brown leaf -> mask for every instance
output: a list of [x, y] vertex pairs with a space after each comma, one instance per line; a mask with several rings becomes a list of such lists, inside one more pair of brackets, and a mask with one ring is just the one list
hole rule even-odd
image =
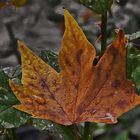
[[121, 29], [118, 33], [112, 44], [107, 48], [104, 54], [99, 61], [96, 66], [93, 66], [93, 62], [96, 55], [95, 49], [89, 42], [76, 22], [66, 9], [64, 13], [65, 19], [65, 23], [66, 29], [63, 37], [62, 46], [59, 53], [59, 65], [61, 69], [61, 73], [57, 73], [52, 67], [48, 65], [44, 62], [30, 50], [20, 41], [19, 44], [21, 54], [22, 62], [22, 82], [23, 86], [16, 85], [13, 81], [10, 81], [10, 85], [14, 93], [21, 103], [21, 105], [17, 105], [14, 107], [30, 114], [34, 117], [43, 119], [47, 119], [61, 124], [68, 125], [87, 121], [92, 122], [116, 123], [118, 117], [125, 112], [131, 109], [140, 103], [140, 97], [136, 95], [135, 87], [131, 81], [126, 79], [126, 40], [124, 36], [124, 33]]

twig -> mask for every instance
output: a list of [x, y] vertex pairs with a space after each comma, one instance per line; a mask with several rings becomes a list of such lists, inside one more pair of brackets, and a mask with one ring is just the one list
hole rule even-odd
[[101, 27], [101, 36], [102, 34], [101, 43], [101, 54], [102, 56], [107, 46], [107, 11], [106, 13], [102, 15], [102, 19], [100, 20], [102, 20]]
[[84, 131], [83, 140], [88, 140], [89, 139], [90, 131], [90, 122], [85, 122]]

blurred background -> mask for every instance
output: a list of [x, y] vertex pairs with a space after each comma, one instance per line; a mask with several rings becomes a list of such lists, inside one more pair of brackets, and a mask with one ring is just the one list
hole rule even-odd
[[[57, 53], [61, 45], [61, 41], [64, 30], [63, 7], [67, 8], [75, 17], [78, 22], [83, 29], [90, 42], [95, 45], [95, 47], [100, 51], [100, 42], [97, 42], [94, 44], [95, 40], [99, 37], [100, 33], [100, 15], [90, 11], [88, 9], [72, 0], [44, 0], [40, 1], [36, 0], [30, 0], [25, 6], [16, 10], [12, 7], [1, 9], [0, 14], [0, 66], [4, 67], [9, 66], [16, 66], [20, 62], [19, 59], [20, 59], [16, 44], [16, 40], [19, 39], [23, 40], [29, 47], [36, 51], [42, 49], [48, 49], [53, 51]], [[133, 33], [139, 30], [140, 25], [140, 1], [138, 0], [132, 1], [134, 0], [120, 0], [113, 5], [111, 10], [108, 16], [108, 38], [114, 34], [114, 29], [119, 28], [124, 29], [128, 33]], [[108, 43], [111, 41], [108, 39]]]
[[[33, 50], [38, 54], [39, 51], [48, 49], [58, 54], [59, 49], [61, 45], [61, 41], [63, 34], [64, 30], [64, 26], [63, 7], [69, 10], [74, 16], [84, 31], [88, 39], [96, 48], [98, 53], [100, 50], [100, 43], [97, 39], [100, 35], [100, 22], [101, 16], [89, 10], [85, 7], [77, 3], [73, 0], [30, 0], [24, 7], [17, 9], [13, 7], [5, 8], [0, 10], [0, 68], [10, 67], [14, 67], [20, 64], [20, 56], [17, 45], [16, 40], [19, 39], [23, 41]], [[140, 108], [138, 107], [125, 115], [125, 114], [119, 119], [119, 123], [115, 125], [93, 124], [94, 140], [140, 140]], [[120, 0], [113, 5], [111, 10], [108, 15], [108, 44], [110, 43], [114, 34], [114, 29], [119, 28], [124, 29], [127, 34], [131, 34], [140, 30], [140, 0]], [[20, 140], [51, 140], [48, 135], [45, 134], [30, 126], [26, 127], [23, 127], [16, 130], [18, 132]], [[132, 42], [139, 47], [140, 40], [138, 39]], [[0, 140], [3, 138], [0, 136]]]

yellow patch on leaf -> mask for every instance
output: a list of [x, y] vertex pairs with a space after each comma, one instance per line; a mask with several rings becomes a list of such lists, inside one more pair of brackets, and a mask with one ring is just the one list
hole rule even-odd
[[5, 8], [11, 6], [15, 6], [17, 8], [24, 6], [27, 2], [27, 0], [8, 0], [10, 1], [0, 2], [0, 9]]
[[37, 118], [46, 119], [53, 121], [60, 124], [66, 125], [70, 125], [75, 123], [79, 123], [87, 121], [91, 122], [116, 123], [119, 116], [131, 109], [140, 103], [140, 97], [136, 95], [135, 87], [131, 81], [126, 79], [126, 43], [123, 31], [121, 29], [118, 33], [112, 44], [107, 48], [104, 54], [96, 65], [97, 66], [93, 66], [93, 62], [96, 55], [96, 52], [94, 48], [89, 42], [77, 23], [67, 10], [64, 11], [66, 29], [63, 37], [62, 46], [59, 53], [59, 65], [62, 72], [58, 73], [50, 66], [43, 61], [35, 54], [24, 45], [24, 43], [20, 42], [19, 43], [22, 61], [22, 82], [23, 86], [17, 85], [12, 81], [10, 81], [11, 88], [21, 104], [14, 107], [20, 110], [28, 113]]

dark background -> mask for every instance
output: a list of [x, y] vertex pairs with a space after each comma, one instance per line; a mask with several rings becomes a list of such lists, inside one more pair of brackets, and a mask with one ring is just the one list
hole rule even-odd
[[[67, 8], [73, 14], [80, 25], [83, 29], [90, 42], [94, 44], [98, 52], [100, 51], [100, 42], [94, 42], [100, 34], [100, 28], [98, 24], [100, 21], [101, 16], [88, 10], [88, 9], [72, 0], [30, 0], [25, 6], [16, 10], [14, 7], [5, 8], [0, 10], [0, 67], [4, 68], [17, 66], [20, 62], [20, 57], [17, 46], [16, 41], [18, 39], [22, 40], [31, 48], [37, 53], [40, 50], [48, 49], [53, 51], [57, 53], [61, 45], [61, 41], [64, 30], [63, 7]], [[94, 128], [93, 132], [95, 137], [94, 140], [140, 140], [140, 108], [138, 107], [119, 118], [119, 123], [115, 125], [94, 124]], [[121, 28], [125, 30], [126, 34], [131, 34], [140, 30], [140, 0], [120, 0], [120, 2], [116, 2], [113, 6], [108, 16], [108, 44], [109, 44], [114, 33], [114, 29]], [[40, 132], [36, 129], [31, 126], [23, 127], [16, 130], [19, 135], [19, 140], [50, 140], [48, 136], [44, 132]], [[138, 47], [140, 43], [139, 39], [132, 42]], [[4, 137], [1, 134], [0, 140]]]

